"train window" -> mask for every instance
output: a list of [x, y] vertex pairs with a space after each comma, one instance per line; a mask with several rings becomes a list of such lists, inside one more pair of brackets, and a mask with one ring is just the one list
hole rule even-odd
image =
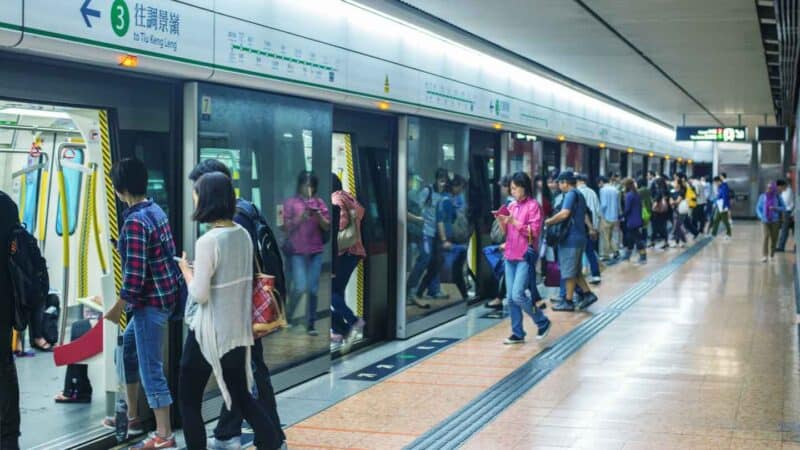
[[[78, 170], [70, 168], [63, 168], [67, 203], [68, 233], [70, 235], [74, 234], [76, 227], [79, 210], [82, 173]], [[60, 237], [63, 233], [62, 223], [60, 219], [62, 205], [59, 197], [56, 216], [56, 232]], [[84, 164], [84, 150], [75, 148], [74, 151], [74, 156], [70, 161], [76, 164]]]

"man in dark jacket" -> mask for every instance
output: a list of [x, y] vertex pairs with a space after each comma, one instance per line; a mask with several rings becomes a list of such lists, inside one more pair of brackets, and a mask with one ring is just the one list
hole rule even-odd
[[19, 450], [20, 422], [19, 385], [11, 347], [13, 315], [13, 303], [11, 297], [10, 273], [8, 265], [9, 251], [8, 245], [11, 230], [18, 222], [19, 214], [17, 204], [5, 193], [0, 190], [0, 448], [4, 450]]

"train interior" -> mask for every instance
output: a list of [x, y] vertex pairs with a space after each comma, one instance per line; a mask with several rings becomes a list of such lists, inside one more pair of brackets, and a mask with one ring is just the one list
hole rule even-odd
[[58, 446], [58, 439], [70, 434], [90, 434], [95, 432], [107, 411], [106, 392], [116, 391], [113, 352], [103, 352], [103, 344], [114, 343], [116, 330], [105, 329], [98, 319], [106, 303], [115, 301], [114, 256], [112, 252], [109, 203], [114, 194], [109, 191], [107, 172], [110, 167], [110, 153], [106, 111], [63, 107], [0, 100], [0, 189], [10, 194], [19, 206], [20, 221], [36, 238], [47, 261], [51, 291], [43, 310], [36, 312], [27, 331], [14, 334], [17, 367], [21, 383], [23, 434], [30, 438], [26, 444], [31, 449], [44, 442]]

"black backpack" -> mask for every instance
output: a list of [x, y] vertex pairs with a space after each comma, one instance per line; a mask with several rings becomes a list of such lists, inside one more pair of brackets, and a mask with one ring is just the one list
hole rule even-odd
[[238, 199], [236, 208], [237, 220], [249, 233], [253, 242], [255, 253], [255, 257], [264, 274], [275, 276], [275, 287], [282, 297], [286, 298], [287, 290], [282, 257], [275, 235], [265, 219], [254, 204], [246, 200]]
[[9, 269], [12, 292], [14, 319], [13, 325], [16, 330], [21, 331], [25, 330], [29, 324], [32, 312], [42, 308], [49, 292], [49, 278], [46, 261], [42, 256], [35, 238], [20, 225], [16, 225], [10, 232], [10, 238], [8, 243]]

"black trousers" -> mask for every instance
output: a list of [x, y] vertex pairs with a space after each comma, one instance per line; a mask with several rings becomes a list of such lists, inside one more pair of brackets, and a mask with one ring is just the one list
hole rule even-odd
[[[11, 298], [0, 298], [0, 303], [5, 303], [2, 307], [0, 313], [0, 449], [7, 450], [19, 450], [18, 440], [20, 435], [20, 403], [19, 384], [11, 346], [12, 334]], [[0, 296], [7, 294], [0, 292]]]
[[[281, 422], [278, 413], [274, 390], [269, 370], [264, 360], [261, 339], [257, 339], [252, 349], [252, 360], [254, 367], [254, 377], [258, 392], [258, 402], [267, 413], [270, 419], [271, 424], [275, 425], [275, 431], [269, 434], [270, 441], [266, 442], [255, 441], [254, 446], [272, 449], [279, 448], [286, 437], [280, 426]], [[242, 412], [233, 405], [233, 410], [228, 410], [223, 404], [214, 434], [215, 438], [219, 440], [227, 440], [241, 436], [243, 417]]]
[[[189, 450], [203, 450], [207, 448], [206, 435], [201, 409], [204, 391], [208, 380], [212, 373], [212, 368], [200, 351], [194, 332], [190, 331], [186, 340], [180, 366], [180, 387], [179, 394], [186, 445]], [[254, 429], [256, 441], [264, 443], [273, 441], [278, 438], [275, 434], [279, 426], [272, 423], [266, 411], [252, 396], [247, 388], [246, 366], [246, 347], [238, 347], [223, 355], [221, 362], [224, 380], [231, 395], [232, 409], [240, 411]], [[269, 447], [265, 444], [255, 448], [260, 449], [277, 448], [281, 445]]]
[[653, 241], [662, 240], [668, 240], [667, 223], [670, 216], [668, 213], [653, 213], [651, 220], [652, 232], [651, 238]]
[[698, 233], [704, 233], [706, 228], [707, 223], [706, 206], [705, 204], [698, 204], [692, 211], [691, 216], [693, 224]]

